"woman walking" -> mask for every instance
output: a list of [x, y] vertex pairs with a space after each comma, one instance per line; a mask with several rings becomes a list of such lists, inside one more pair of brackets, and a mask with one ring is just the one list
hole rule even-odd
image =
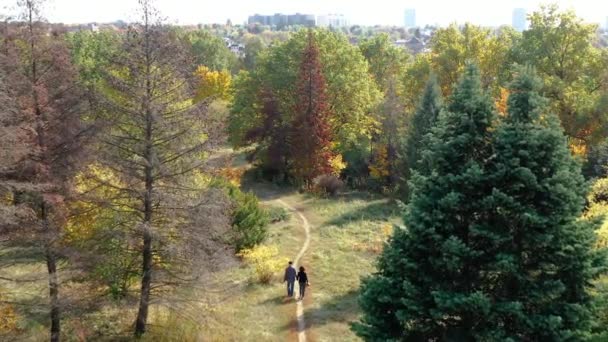
[[308, 281], [308, 279], [307, 275], [303, 266], [300, 266], [298, 274], [297, 272], [296, 279], [298, 280], [299, 286], [300, 298], [298, 299], [302, 300], [304, 298], [305, 292], [306, 287], [310, 285]]

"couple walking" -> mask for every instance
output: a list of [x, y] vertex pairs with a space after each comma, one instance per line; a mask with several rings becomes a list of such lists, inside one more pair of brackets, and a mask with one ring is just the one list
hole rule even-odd
[[287, 292], [289, 297], [294, 297], [294, 286], [296, 279], [299, 284], [300, 300], [304, 298], [305, 292], [306, 287], [310, 285], [308, 281], [307, 275], [305, 271], [305, 268], [301, 266], [298, 273], [293, 266], [293, 262], [289, 261], [289, 266], [285, 269], [284, 282], [287, 282]]

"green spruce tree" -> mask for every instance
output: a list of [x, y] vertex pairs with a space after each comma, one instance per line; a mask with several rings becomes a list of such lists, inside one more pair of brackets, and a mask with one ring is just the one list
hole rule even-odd
[[447, 111], [441, 112], [437, 125], [428, 137], [422, 159], [428, 171], [414, 172], [411, 183], [411, 199], [405, 217], [406, 229], [396, 231], [379, 260], [377, 273], [363, 282], [360, 300], [364, 315], [361, 321], [353, 326], [356, 333], [367, 341], [408, 340], [417, 341], [438, 340], [471, 340], [478, 329], [483, 326], [492, 303], [490, 296], [483, 291], [482, 277], [487, 261], [486, 249], [494, 243], [485, 219], [487, 210], [484, 203], [491, 186], [485, 166], [492, 155], [491, 144], [491, 129], [495, 116], [491, 99], [482, 89], [478, 68], [468, 64], [464, 75], [454, 91]]
[[402, 153], [402, 167], [404, 171], [400, 185], [401, 193], [407, 195], [408, 191], [407, 183], [411, 175], [411, 170], [419, 170], [422, 149], [425, 145], [426, 135], [430, 133], [436, 122], [443, 107], [443, 103], [440, 90], [435, 76], [431, 75], [428, 81], [418, 107], [412, 118], [411, 125], [403, 145], [404, 149]]
[[495, 210], [492, 219], [502, 237], [492, 274], [487, 277], [495, 282], [493, 287], [495, 307], [493, 339], [523, 341], [549, 341], [582, 340], [589, 333], [592, 321], [592, 308], [588, 286], [593, 279], [605, 270], [605, 257], [602, 252], [593, 249], [595, 239], [594, 224], [579, 219], [585, 203], [586, 186], [579, 165], [572, 157], [557, 116], [544, 114], [543, 109], [546, 102], [538, 93], [542, 83], [529, 68], [520, 68], [512, 84], [508, 104], [508, 115], [497, 128], [494, 139], [495, 155], [490, 165], [494, 173], [495, 188], [488, 204]]

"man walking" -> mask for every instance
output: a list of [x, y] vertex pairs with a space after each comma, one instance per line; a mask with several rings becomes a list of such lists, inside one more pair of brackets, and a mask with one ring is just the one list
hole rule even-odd
[[293, 262], [289, 260], [289, 264], [287, 268], [285, 269], [284, 282], [287, 282], [287, 292], [289, 297], [293, 297], [294, 295], [294, 286], [296, 278], [296, 271], [294, 267], [292, 266]]

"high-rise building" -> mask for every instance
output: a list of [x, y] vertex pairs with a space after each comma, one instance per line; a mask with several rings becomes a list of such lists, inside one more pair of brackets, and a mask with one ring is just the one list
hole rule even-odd
[[279, 28], [279, 29], [284, 27], [287, 26], [288, 22], [288, 19], [286, 15], [277, 13], [272, 16], [271, 22], [271, 26], [273, 26]]
[[407, 28], [412, 28], [417, 27], [416, 22], [416, 10], [411, 8], [410, 9], [406, 9], [404, 15], [404, 26]]
[[293, 15], [287, 15], [278, 13], [273, 15], [261, 15], [257, 14], [248, 17], [248, 25], [259, 24], [275, 27], [279, 29], [286, 26], [293, 26], [297, 25], [306, 26], [310, 27], [315, 26], [316, 21], [314, 15], [310, 14], [303, 14], [297, 13]]
[[303, 26], [312, 27], [316, 25], [316, 19], [315, 15], [309, 14], [303, 14], [297, 13], [293, 15], [288, 15], [288, 25], [293, 26]]
[[267, 16], [262, 15], [258, 14], [253, 14], [255, 15], [249, 16], [248, 20], [248, 24], [253, 25], [253, 24], [257, 24], [268, 25]]
[[525, 8], [516, 8], [513, 10], [512, 17], [512, 27], [516, 30], [520, 32], [521, 32], [527, 29], [527, 13]]
[[324, 27], [343, 27], [348, 26], [348, 21], [344, 15], [340, 14], [330, 14], [326, 15], [323, 15], [317, 16], [317, 26]]

